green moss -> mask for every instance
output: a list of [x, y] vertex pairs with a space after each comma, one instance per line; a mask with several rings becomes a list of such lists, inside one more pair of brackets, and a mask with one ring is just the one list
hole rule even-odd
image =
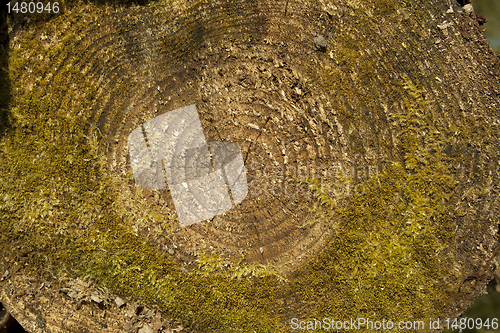
[[360, 56], [359, 50], [360, 46], [356, 40], [341, 39], [343, 40], [336, 42], [333, 46], [335, 53], [335, 58], [339, 64], [339, 65], [344, 72], [351, 72], [356, 64]]

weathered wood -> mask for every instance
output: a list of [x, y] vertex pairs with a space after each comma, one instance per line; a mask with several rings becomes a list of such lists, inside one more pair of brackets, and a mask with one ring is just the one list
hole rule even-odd
[[[166, 1], [135, 5], [113, 3], [64, 5], [62, 13], [29, 21], [14, 14], [10, 20], [10, 40], [1, 62], [8, 62], [8, 77], [2, 77], [2, 94], [11, 93], [0, 149], [1, 272], [10, 271], [1, 282], [1, 300], [30, 332], [124, 332], [140, 328], [128, 322], [141, 319], [154, 326], [155, 313], [134, 315], [135, 302], [142, 302], [200, 332], [288, 332], [291, 318], [370, 318], [374, 320], [426, 320], [459, 316], [490, 281], [498, 248], [500, 61], [482, 35], [475, 17], [453, 1], [331, 0], [303, 1]], [[143, 190], [134, 183], [126, 140], [133, 129], [156, 116], [195, 103], [207, 142], [236, 142], [243, 152], [249, 185], [249, 196], [237, 207], [208, 221], [180, 228], [169, 190]], [[118, 309], [113, 294], [122, 295], [130, 304]]]

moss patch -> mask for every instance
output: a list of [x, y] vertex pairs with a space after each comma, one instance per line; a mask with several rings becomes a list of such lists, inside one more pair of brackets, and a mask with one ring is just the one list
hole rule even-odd
[[[352, 318], [368, 318], [372, 320], [425, 320], [435, 317], [448, 302], [453, 290], [448, 289], [449, 283], [459, 278], [450, 268], [454, 264], [449, 252], [454, 229], [445, 208], [456, 182], [449, 169], [449, 164], [442, 148], [447, 136], [444, 129], [435, 125], [435, 119], [424, 96], [425, 92], [412, 83], [407, 77], [403, 77], [403, 88], [408, 92], [404, 100], [405, 110], [391, 116], [401, 142], [402, 160], [389, 162], [378, 178], [364, 182], [365, 195], [351, 197], [347, 205], [331, 208], [341, 219], [338, 235], [328, 244], [327, 248], [300, 273], [293, 283], [300, 296], [312, 308], [311, 318], [333, 318], [339, 320], [348, 320]], [[324, 194], [317, 197], [322, 205], [322, 211], [326, 208]], [[325, 300], [318, 304], [317, 299]]]

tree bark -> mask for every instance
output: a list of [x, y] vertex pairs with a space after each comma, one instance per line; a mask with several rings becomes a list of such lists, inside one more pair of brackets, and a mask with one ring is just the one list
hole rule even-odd
[[[303, 320], [317, 318], [422, 321], [430, 333], [429, 320], [458, 317], [492, 280], [498, 248], [499, 213], [499, 142], [500, 62], [483, 35], [474, 15], [454, 1], [330, 0], [302, 1], [182, 1], [140, 3], [62, 3], [60, 13], [28, 18], [17, 13], [9, 16], [9, 47], [2, 52], [1, 95], [5, 97], [0, 156], [0, 211], [2, 215], [1, 301], [29, 332], [132, 332], [147, 324], [154, 330], [178, 325], [164, 318], [174, 318], [196, 332], [289, 332], [292, 318]], [[134, 181], [127, 140], [132, 131], [157, 116], [195, 103], [207, 142], [236, 142], [243, 153], [249, 192], [243, 203], [209, 220], [181, 228], [170, 191], [141, 189]], [[129, 304], [118, 307], [115, 295], [121, 295]]]

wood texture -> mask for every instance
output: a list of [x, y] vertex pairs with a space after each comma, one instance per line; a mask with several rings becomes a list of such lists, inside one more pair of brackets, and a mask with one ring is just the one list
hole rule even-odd
[[[491, 278], [498, 247], [500, 62], [481, 32], [479, 24], [454, 1], [247, 1], [153, 1], [141, 6], [115, 3], [67, 5], [64, 13], [29, 22], [15, 15], [9, 18], [9, 49], [2, 54], [9, 64], [9, 105], [9, 123], [2, 139], [2, 168], [3, 256], [0, 267], [11, 274], [1, 281], [2, 301], [29, 332], [123, 332], [141, 328], [124, 324], [133, 319], [154, 325], [154, 317], [125, 316], [132, 304], [120, 309], [112, 303], [116, 293], [161, 310], [164, 318], [171, 315], [198, 332], [289, 331], [291, 317], [340, 315], [344, 318], [371, 314], [380, 319], [444, 318], [458, 316], [482, 291]], [[184, 228], [179, 227], [169, 190], [143, 190], [134, 185], [126, 141], [131, 131], [160, 114], [196, 103], [207, 141], [236, 142], [243, 150], [250, 192], [241, 205], [213, 219]], [[68, 297], [64, 287], [91, 278], [91, 288], [110, 288], [101, 296], [108, 304]], [[208, 278], [228, 282], [216, 293], [197, 284], [206, 271]], [[173, 284], [196, 296], [167, 299]], [[343, 175], [320, 176], [319, 167], [342, 169]], [[213, 320], [206, 319], [211, 307], [197, 304], [217, 298]], [[255, 297], [231, 289], [232, 284], [258, 290]], [[281, 176], [279, 166], [309, 173]], [[313, 188], [322, 181], [331, 188], [327, 196]], [[200, 254], [220, 256], [213, 262], [206, 263]], [[344, 192], [331, 192], [334, 185], [343, 186]], [[141, 255], [129, 250], [139, 243]], [[252, 307], [262, 323], [250, 316]], [[325, 37], [326, 49], [316, 38]], [[150, 280], [161, 281], [157, 288]]]

